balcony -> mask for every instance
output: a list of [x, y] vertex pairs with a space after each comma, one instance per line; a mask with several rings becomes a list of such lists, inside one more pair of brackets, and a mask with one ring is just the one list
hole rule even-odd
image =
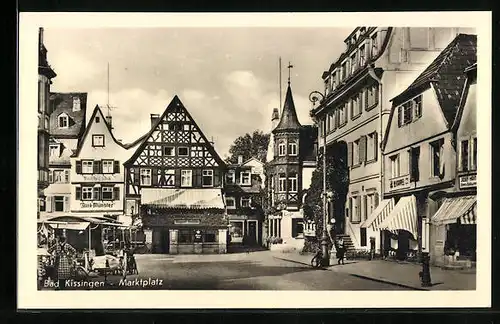
[[408, 188], [410, 187], [410, 175], [408, 174], [406, 175], [405, 175], [393, 178], [389, 180], [390, 182], [390, 190], [396, 190]]

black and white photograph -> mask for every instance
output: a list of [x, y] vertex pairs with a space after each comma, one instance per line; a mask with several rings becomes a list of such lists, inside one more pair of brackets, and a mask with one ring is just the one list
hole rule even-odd
[[18, 229], [20, 267], [18, 291], [30, 307], [56, 307], [64, 305], [106, 307], [145, 303], [144, 307], [246, 307], [264, 307], [274, 300], [282, 307], [314, 307], [487, 306], [490, 302], [490, 263], [491, 219], [489, 203], [490, 170], [491, 15], [483, 12], [366, 14], [366, 20], [341, 13], [321, 14], [188, 14], [155, 14], [58, 14], [28, 13], [21, 15], [19, 41], [19, 191], [27, 192], [19, 202]]

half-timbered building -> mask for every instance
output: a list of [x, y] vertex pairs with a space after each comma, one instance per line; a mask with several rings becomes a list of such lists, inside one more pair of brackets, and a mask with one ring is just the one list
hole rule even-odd
[[151, 130], [132, 156], [125, 164], [126, 170], [126, 193], [127, 207], [137, 211], [141, 219], [146, 238], [146, 243], [153, 253], [225, 253], [227, 248], [227, 235], [228, 223], [225, 214], [225, 205], [222, 190], [225, 164], [215, 150], [212, 144], [203, 133], [179, 98], [175, 96], [162, 115], [151, 115]]

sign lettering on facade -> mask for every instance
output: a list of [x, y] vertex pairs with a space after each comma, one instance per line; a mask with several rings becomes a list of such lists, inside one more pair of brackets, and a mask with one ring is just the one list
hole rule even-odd
[[196, 224], [200, 224], [200, 220], [193, 220], [185, 219], [181, 220], [177, 219], [178, 220], [174, 220], [174, 224], [179, 225]]
[[390, 180], [390, 189], [392, 190], [396, 190], [409, 187], [410, 183], [410, 176], [408, 175], [406, 175], [401, 177], [395, 178]]
[[115, 177], [111, 175], [98, 174], [94, 174], [92, 175], [83, 175], [83, 179], [86, 181], [93, 181], [97, 182], [102, 181], [113, 181], [117, 179]]
[[80, 204], [80, 208], [83, 209], [95, 208], [97, 209], [106, 208], [113, 209], [115, 208], [115, 204], [113, 202], [97, 201], [93, 201], [91, 202], [81, 202]]
[[470, 175], [462, 176], [459, 178], [459, 187], [462, 188], [467, 188], [476, 187], [476, 180], [477, 176], [475, 173], [474, 175]]

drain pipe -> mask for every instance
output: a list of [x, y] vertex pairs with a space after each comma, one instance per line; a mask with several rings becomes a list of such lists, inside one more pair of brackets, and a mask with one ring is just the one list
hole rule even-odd
[[380, 160], [380, 170], [379, 174], [380, 190], [380, 200], [382, 200], [384, 195], [383, 172], [384, 174], [384, 160], [382, 154], [382, 150], [383, 130], [384, 132], [383, 125], [382, 115], [383, 107], [383, 85], [382, 81], [376, 74], [374, 70], [373, 65], [369, 65], [368, 74], [378, 83], [379, 87], [379, 98], [378, 102], [379, 106], [379, 137], [378, 135], [379, 143], [378, 153]]

